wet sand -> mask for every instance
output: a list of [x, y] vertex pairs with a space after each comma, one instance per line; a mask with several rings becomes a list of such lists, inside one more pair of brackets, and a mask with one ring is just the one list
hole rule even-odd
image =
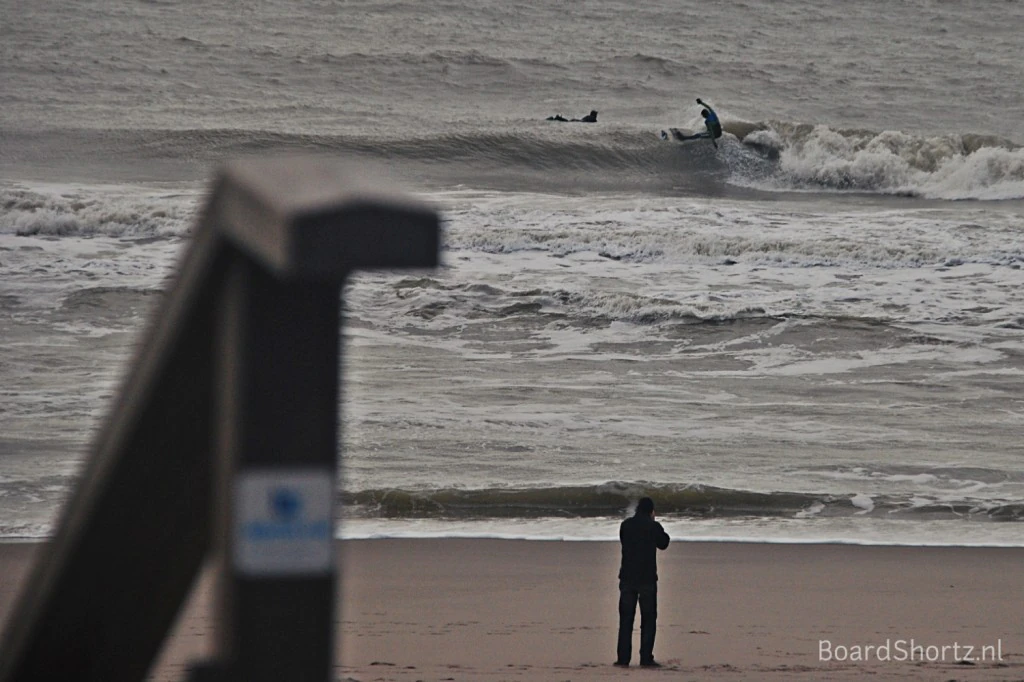
[[[601, 542], [553, 542], [468, 539], [342, 541], [338, 545], [342, 581], [335, 679], [349, 681], [574, 681], [632, 679], [854, 680], [868, 676], [889, 680], [1024, 680], [1023, 548], [928, 548], [675, 542], [660, 555], [659, 620], [655, 655], [665, 669], [615, 668], [618, 544]], [[208, 574], [199, 582], [149, 680], [182, 680], [187, 663], [208, 655], [213, 628]], [[41, 544], [0, 544], [0, 616], [6, 621], [15, 592]]]

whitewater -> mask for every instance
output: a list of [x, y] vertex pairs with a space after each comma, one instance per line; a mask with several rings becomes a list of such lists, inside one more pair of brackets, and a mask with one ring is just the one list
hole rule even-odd
[[[1024, 515], [1024, 453], [1019, 436], [1024, 404], [1024, 123], [1019, 116], [1023, 11], [1018, 3], [852, 2], [836, 7], [794, 0], [772, 4], [651, 2], [640, 7], [604, 0], [578, 7], [509, 3], [313, 2], [298, 10], [277, 0], [250, 7], [215, 1], [198, 8], [162, 0], [143, 3], [3, 4], [0, 60], [0, 537], [46, 537], [190, 235], [210, 176], [225, 158], [294, 152], [356, 160], [374, 167], [438, 206], [444, 220], [444, 263], [437, 271], [356, 274], [345, 291], [341, 530], [346, 537], [454, 535], [607, 540], [638, 495], [653, 494], [671, 535], [684, 538], [920, 544], [1021, 544], [1017, 524]], [[667, 127], [700, 128], [698, 95], [716, 107], [726, 130], [720, 146], [661, 141]], [[549, 115], [578, 116], [598, 109], [596, 124], [547, 122]]]

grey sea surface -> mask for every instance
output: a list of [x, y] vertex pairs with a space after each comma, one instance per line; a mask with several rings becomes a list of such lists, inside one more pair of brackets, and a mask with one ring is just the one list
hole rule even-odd
[[[985, 1], [702, 3], [329, 2], [185, 3], [168, 0], [24, 4], [0, 2], [0, 537], [46, 537], [188, 238], [210, 174], [227, 157], [299, 152], [355, 159], [382, 170], [439, 207], [445, 219], [445, 265], [435, 272], [359, 273], [347, 289], [341, 533], [352, 536], [461, 535], [607, 540], [638, 495], [652, 494], [673, 536], [757, 540], [1019, 545], [1024, 502], [1024, 298], [1023, 4]], [[663, 142], [662, 129], [701, 127], [697, 96], [715, 106], [727, 131], [720, 144]], [[595, 109], [598, 123], [557, 123], [548, 116], [579, 117]]]

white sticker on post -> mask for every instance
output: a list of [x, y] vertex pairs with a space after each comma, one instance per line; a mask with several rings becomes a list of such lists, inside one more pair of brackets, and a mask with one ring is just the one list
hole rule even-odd
[[334, 479], [330, 470], [261, 469], [241, 472], [236, 476], [234, 534], [234, 565], [240, 573], [252, 576], [282, 576], [323, 575], [331, 572], [333, 565], [333, 497]]

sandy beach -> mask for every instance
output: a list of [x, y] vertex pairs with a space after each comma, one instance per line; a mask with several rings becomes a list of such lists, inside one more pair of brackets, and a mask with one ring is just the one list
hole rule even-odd
[[[602, 542], [556, 542], [468, 539], [341, 541], [338, 546], [342, 583], [335, 679], [349, 681], [452, 681], [665, 679], [848, 680], [870, 677], [887, 680], [1024, 680], [1024, 620], [1020, 618], [1024, 548], [928, 548], [675, 542], [661, 556], [658, 636], [654, 654], [666, 667], [662, 670], [613, 668], [616, 617], [618, 544]], [[207, 575], [198, 585], [150, 679], [157, 681], [181, 680], [189, 662], [206, 655], [213, 626], [209, 607], [210, 583]], [[41, 544], [0, 544], [0, 610], [5, 620], [17, 589]]]

